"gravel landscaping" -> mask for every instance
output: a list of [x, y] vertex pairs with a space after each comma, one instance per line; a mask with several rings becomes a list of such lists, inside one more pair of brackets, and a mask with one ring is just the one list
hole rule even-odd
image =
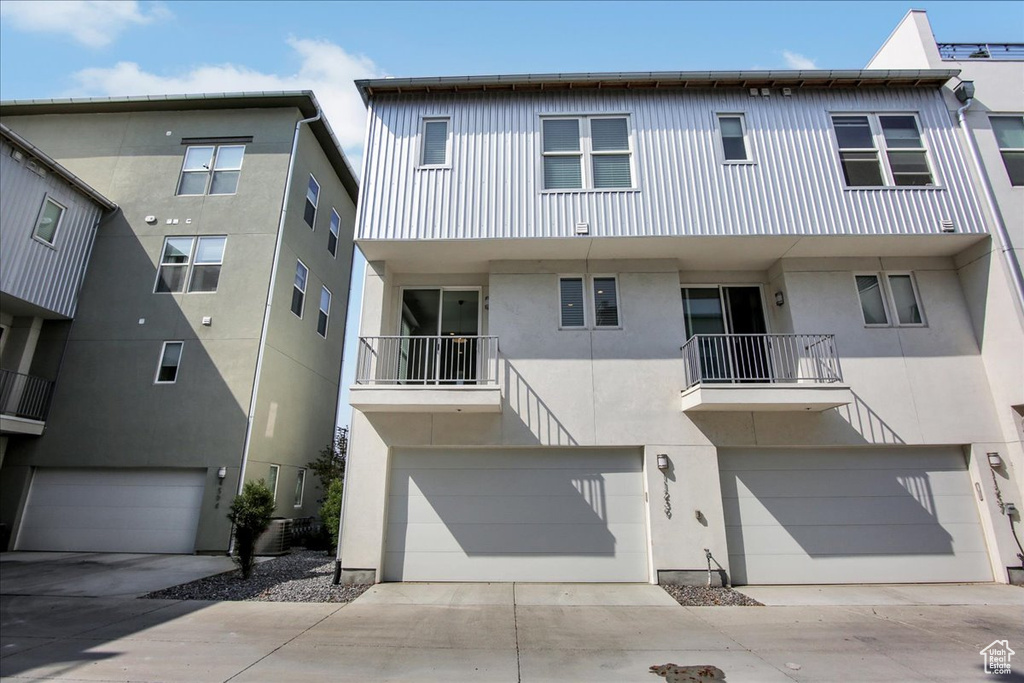
[[334, 559], [323, 552], [295, 549], [290, 554], [256, 563], [249, 581], [242, 580], [239, 570], [224, 573], [147, 594], [143, 598], [187, 600], [347, 603], [355, 599], [373, 584], [347, 586], [333, 585]]
[[681, 606], [763, 606], [763, 604], [731, 588], [718, 587], [673, 585], [669, 584], [662, 586]]

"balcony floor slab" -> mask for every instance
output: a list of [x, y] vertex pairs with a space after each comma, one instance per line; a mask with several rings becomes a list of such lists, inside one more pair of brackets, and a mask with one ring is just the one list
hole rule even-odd
[[733, 384], [707, 384], [697, 385], [681, 392], [682, 412], [719, 411], [749, 412], [754, 411], [803, 411], [818, 412], [852, 403], [855, 399], [848, 385], [842, 384], [800, 384], [754, 384], [737, 383]]
[[424, 413], [501, 413], [501, 389], [495, 385], [482, 386], [466, 385], [425, 386], [354, 386], [350, 388], [350, 403], [352, 407], [363, 412]]

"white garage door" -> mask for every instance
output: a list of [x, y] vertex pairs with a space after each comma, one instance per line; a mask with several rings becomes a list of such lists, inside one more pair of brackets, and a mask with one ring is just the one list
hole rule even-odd
[[17, 542], [17, 550], [161, 553], [193, 553], [205, 481], [205, 470], [123, 469], [58, 469], [40, 468], [35, 471]]
[[648, 578], [641, 455], [638, 451], [569, 449], [474, 451], [423, 450], [400, 450], [393, 455], [385, 557], [384, 580], [397, 581], [643, 582]]
[[720, 467], [730, 566], [735, 584], [804, 584], [992, 581], [992, 575], [965, 460], [959, 448], [896, 448], [892, 449], [806, 450], [761, 449], [720, 451]]

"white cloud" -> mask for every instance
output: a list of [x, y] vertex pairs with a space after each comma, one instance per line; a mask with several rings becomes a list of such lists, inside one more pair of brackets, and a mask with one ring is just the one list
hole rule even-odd
[[330, 41], [291, 38], [286, 42], [297, 52], [302, 62], [297, 73], [286, 75], [264, 73], [241, 65], [229, 64], [198, 66], [187, 72], [168, 76], [147, 72], [134, 62], [120, 62], [110, 68], [88, 68], [71, 75], [78, 86], [66, 94], [70, 96], [114, 96], [296, 90], [313, 90], [338, 138], [356, 169], [365, 130], [365, 108], [352, 80], [378, 77], [384, 74], [371, 59], [361, 55], [352, 55]]
[[130, 26], [148, 24], [170, 17], [170, 13], [162, 3], [150, 3], [147, 13], [136, 0], [52, 0], [44, 2], [37, 0], [3, 0], [0, 4], [0, 17], [21, 31], [64, 34], [89, 47], [102, 47], [111, 43], [118, 34]]
[[813, 59], [804, 56], [787, 50], [783, 50], [782, 55], [788, 68], [804, 70], [811, 70], [819, 68]]

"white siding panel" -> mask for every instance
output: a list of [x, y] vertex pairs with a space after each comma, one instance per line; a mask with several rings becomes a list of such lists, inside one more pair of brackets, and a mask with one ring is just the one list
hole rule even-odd
[[[397, 95], [378, 96], [371, 102], [365, 183], [360, 208], [358, 239], [435, 239], [572, 237], [576, 221], [590, 222], [592, 236], [939, 234], [941, 219], [952, 219], [960, 233], [986, 232], [949, 115], [937, 90], [795, 90], [793, 96], [751, 97], [744, 91], [630, 91]], [[631, 116], [636, 191], [600, 191], [540, 192], [539, 116], [546, 114], [593, 114], [626, 113]], [[918, 113], [939, 188], [845, 189], [830, 123], [832, 111], [894, 111]], [[421, 118], [433, 115], [451, 116], [452, 154], [451, 168], [417, 169]], [[726, 165], [719, 160], [716, 112], [744, 112], [754, 164]]]

